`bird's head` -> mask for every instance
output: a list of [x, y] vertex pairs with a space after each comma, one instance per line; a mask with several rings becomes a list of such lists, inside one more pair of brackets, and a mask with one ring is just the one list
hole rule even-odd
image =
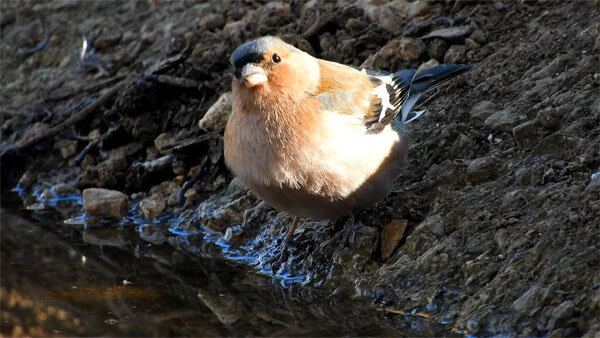
[[290, 95], [299, 95], [312, 92], [316, 89], [319, 79], [319, 67], [316, 59], [304, 52], [290, 45], [275, 37], [267, 36], [243, 44], [234, 51], [230, 60], [234, 68], [235, 79], [234, 86], [238, 85], [255, 92], [279, 92], [284, 91]]

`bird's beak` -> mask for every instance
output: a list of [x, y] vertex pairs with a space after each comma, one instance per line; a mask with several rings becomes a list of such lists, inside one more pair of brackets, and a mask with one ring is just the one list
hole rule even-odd
[[242, 77], [241, 77], [244, 84], [249, 88], [253, 87], [259, 84], [266, 82], [268, 79], [266, 73], [263, 68], [250, 63], [247, 63], [243, 68], [241, 73]]

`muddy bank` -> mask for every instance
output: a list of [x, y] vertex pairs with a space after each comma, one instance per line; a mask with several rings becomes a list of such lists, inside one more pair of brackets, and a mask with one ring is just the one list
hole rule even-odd
[[[429, 111], [409, 126], [413, 139], [408, 167], [398, 179], [393, 193], [375, 208], [359, 213], [353, 244], [338, 250], [340, 229], [325, 222], [302, 221], [285, 265], [275, 267], [277, 277], [327, 289], [339, 294], [366, 299], [390, 310], [422, 312], [462, 332], [474, 334], [593, 335], [600, 330], [597, 319], [600, 311], [599, 285], [600, 181], [591, 176], [600, 171], [599, 2], [424, 2], [286, 3], [100, 2], [64, 2], [44, 3], [2, 2], [2, 85], [2, 188], [20, 187], [26, 204], [34, 207], [55, 206], [56, 196], [79, 196], [86, 188], [103, 188], [123, 192], [103, 205], [108, 215], [136, 220], [168, 220], [148, 241], [158, 241], [169, 233], [184, 237], [203, 234], [185, 249], [195, 253], [205, 236], [227, 248], [225, 255], [268, 273], [292, 218], [276, 211], [252, 196], [225, 168], [222, 157], [222, 131], [231, 77], [228, 56], [242, 41], [271, 33], [318, 57], [357, 66], [364, 63], [381, 70], [416, 68], [426, 62], [472, 63], [477, 67], [434, 94], [423, 107]], [[387, 230], [404, 221], [407, 229], [396, 237]], [[81, 206], [63, 215], [75, 219], [84, 212]], [[10, 152], [10, 146], [30, 141], [29, 147]], [[382, 259], [381, 246], [388, 248], [387, 260]], [[82, 35], [87, 37], [87, 46], [82, 54]], [[47, 40], [43, 50], [31, 50]]]

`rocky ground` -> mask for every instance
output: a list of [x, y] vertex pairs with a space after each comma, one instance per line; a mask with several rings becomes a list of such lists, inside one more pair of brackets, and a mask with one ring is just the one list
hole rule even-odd
[[[0, 93], [2, 120], [2, 189], [19, 188], [28, 206], [50, 205], [60, 197], [80, 195], [87, 187], [121, 191], [87, 190], [83, 195], [87, 211], [137, 221], [163, 219], [140, 236], [156, 242], [185, 238], [186, 245], [177, 247], [193, 252], [208, 237], [262, 272], [277, 270], [276, 276], [353, 297], [363, 297], [392, 312], [414, 312], [452, 326], [458, 332], [480, 335], [499, 333], [509, 334], [594, 337], [600, 330], [600, 176], [600, 133], [599, 2], [453, 1], [259, 2], [150, 2], [6, 1], [1, 2]], [[319, 58], [390, 71], [446, 62], [473, 64], [477, 67], [429, 97], [426, 115], [409, 125], [413, 137], [409, 165], [397, 181], [394, 192], [374, 208], [360, 213], [353, 243], [337, 251], [341, 231], [327, 222], [302, 221], [284, 265], [272, 267], [292, 218], [258, 201], [227, 171], [222, 158], [222, 134], [232, 74], [228, 64], [229, 55], [241, 42], [267, 34], [276, 35]]]

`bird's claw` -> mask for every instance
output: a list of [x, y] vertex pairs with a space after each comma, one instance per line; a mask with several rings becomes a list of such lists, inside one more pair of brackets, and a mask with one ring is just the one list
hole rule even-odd
[[289, 256], [289, 247], [291, 242], [292, 242], [289, 238], [285, 238], [282, 244], [281, 251], [278, 256], [277, 260], [273, 262], [272, 269], [272, 273], [275, 274], [279, 269], [287, 260]]

